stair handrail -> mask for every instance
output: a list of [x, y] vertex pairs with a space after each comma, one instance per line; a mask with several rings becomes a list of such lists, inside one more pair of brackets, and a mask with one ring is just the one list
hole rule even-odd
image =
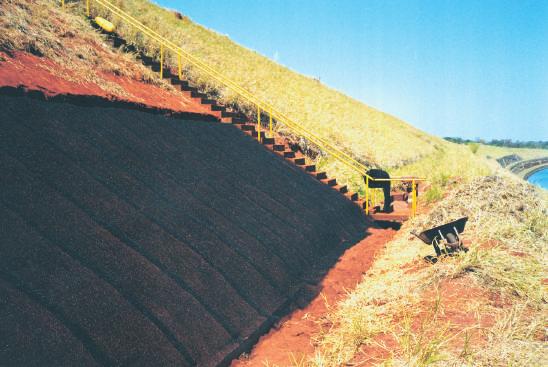
[[[368, 176], [366, 172], [367, 167], [336, 147], [334, 147], [324, 139], [309, 131], [293, 120], [279, 111], [272, 105], [256, 98], [253, 94], [223, 75], [180, 47], [143, 24], [133, 17], [106, 0], [92, 0], [102, 5], [116, 15], [130, 23], [141, 31], [165, 46], [173, 52], [187, 59], [192, 64], [200, 69], [220, 83], [232, 90], [262, 111], [269, 112], [276, 121], [285, 125], [291, 130], [297, 130], [299, 135], [303, 136], [326, 152], [333, 156], [342, 163], [364, 176]], [[375, 179], [369, 176], [371, 180]]]
[[182, 79], [182, 58], [221, 84], [232, 90], [238, 95], [257, 107], [258, 119], [260, 125], [260, 111], [267, 113], [279, 123], [286, 126], [298, 136], [302, 136], [352, 170], [364, 177], [366, 185], [366, 212], [368, 209], [369, 189], [368, 185], [370, 181], [412, 181], [413, 199], [413, 215], [416, 208], [416, 182], [427, 181], [423, 177], [393, 177], [389, 179], [376, 179], [367, 174], [367, 167], [340, 149], [334, 146], [325, 139], [311, 132], [270, 104], [257, 98], [250, 92], [232, 80], [225, 76], [168, 39], [161, 35], [109, 1], [105, 0], [86, 0], [86, 14], [89, 18], [91, 14], [91, 2], [93, 1], [139, 30], [159, 43], [161, 63], [160, 68], [162, 74], [163, 68], [163, 54], [167, 48], [178, 56], [178, 70], [179, 78]]

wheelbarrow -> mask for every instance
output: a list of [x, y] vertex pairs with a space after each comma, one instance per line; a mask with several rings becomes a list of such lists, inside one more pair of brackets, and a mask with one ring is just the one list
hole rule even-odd
[[[435, 227], [429, 229], [418, 234], [414, 231], [410, 232], [428, 245], [432, 245], [435, 251], [437, 257], [444, 255], [450, 255], [460, 251], [468, 252], [468, 249], [464, 247], [460, 235], [464, 230], [468, 217], [464, 217], [454, 221]], [[435, 262], [438, 260], [433, 261], [432, 257], [428, 257], [429, 261]]]

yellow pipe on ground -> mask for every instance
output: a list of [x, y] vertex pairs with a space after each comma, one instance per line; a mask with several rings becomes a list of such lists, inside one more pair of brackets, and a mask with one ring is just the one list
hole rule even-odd
[[113, 32], [115, 28], [114, 24], [107, 20], [101, 17], [97, 16], [95, 19], [95, 21], [101, 28], [107, 32], [111, 33]]

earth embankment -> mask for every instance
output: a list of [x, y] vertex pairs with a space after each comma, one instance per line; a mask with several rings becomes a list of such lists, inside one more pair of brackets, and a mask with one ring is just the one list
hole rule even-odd
[[215, 122], [186, 120], [124, 108], [46, 101], [25, 96], [0, 95], [0, 168], [3, 173], [0, 188], [0, 321], [7, 326], [0, 335], [0, 359], [14, 365], [214, 365], [227, 363], [269, 328], [312, 272], [326, 271], [344, 249], [363, 237], [368, 223], [359, 208], [332, 190], [270, 152], [232, 126]]

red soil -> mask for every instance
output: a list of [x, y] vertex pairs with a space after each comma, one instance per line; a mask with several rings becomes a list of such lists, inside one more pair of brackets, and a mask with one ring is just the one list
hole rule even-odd
[[198, 102], [191, 99], [179, 92], [166, 90], [156, 86], [133, 79], [103, 72], [97, 72], [98, 79], [113, 83], [119, 86], [124, 91], [118, 94], [113, 94], [102, 89], [99, 85], [89, 82], [76, 82], [80, 79], [75, 71], [66, 68], [49, 59], [22, 52], [16, 52], [11, 56], [0, 52], [0, 58], [6, 59], [0, 65], [0, 87], [14, 87], [41, 91], [47, 96], [52, 96], [64, 94], [103, 97], [108, 99], [138, 103], [151, 107], [171, 110], [177, 112], [185, 112], [199, 114], [210, 115], [211, 111]]
[[[444, 349], [454, 352], [457, 356], [462, 350], [467, 336], [469, 338], [468, 342], [476, 347], [485, 344], [486, 340], [483, 330], [494, 325], [496, 315], [489, 306], [502, 307], [508, 306], [501, 303], [499, 296], [477, 286], [467, 276], [455, 279], [449, 279], [441, 282], [439, 289], [427, 289], [421, 296], [422, 300], [411, 325], [412, 331], [417, 335], [425, 335], [425, 342], [446, 328], [445, 338], [451, 338]], [[379, 334], [374, 338], [374, 342], [361, 348], [352, 361], [352, 365], [367, 366], [377, 365], [390, 357], [400, 347], [392, 334]], [[394, 322], [396, 326], [396, 333], [402, 322], [401, 318], [396, 318]], [[439, 299], [438, 312], [434, 317], [434, 309]], [[417, 270], [421, 267], [411, 267]]]
[[297, 310], [283, 320], [272, 330], [266, 335], [262, 337], [249, 355], [231, 363], [233, 367], [252, 366], [263, 366], [266, 361], [271, 365], [285, 366], [292, 365], [293, 356], [297, 361], [304, 357], [312, 357], [314, 350], [311, 338], [321, 330], [321, 320], [327, 311], [327, 305], [331, 306], [346, 297], [349, 291], [353, 290], [373, 263], [376, 255], [388, 241], [392, 239], [396, 231], [389, 229], [369, 229], [370, 234], [360, 242], [345, 252], [327, 274], [319, 286], [319, 290], [310, 289], [314, 292], [321, 292], [305, 308]]

